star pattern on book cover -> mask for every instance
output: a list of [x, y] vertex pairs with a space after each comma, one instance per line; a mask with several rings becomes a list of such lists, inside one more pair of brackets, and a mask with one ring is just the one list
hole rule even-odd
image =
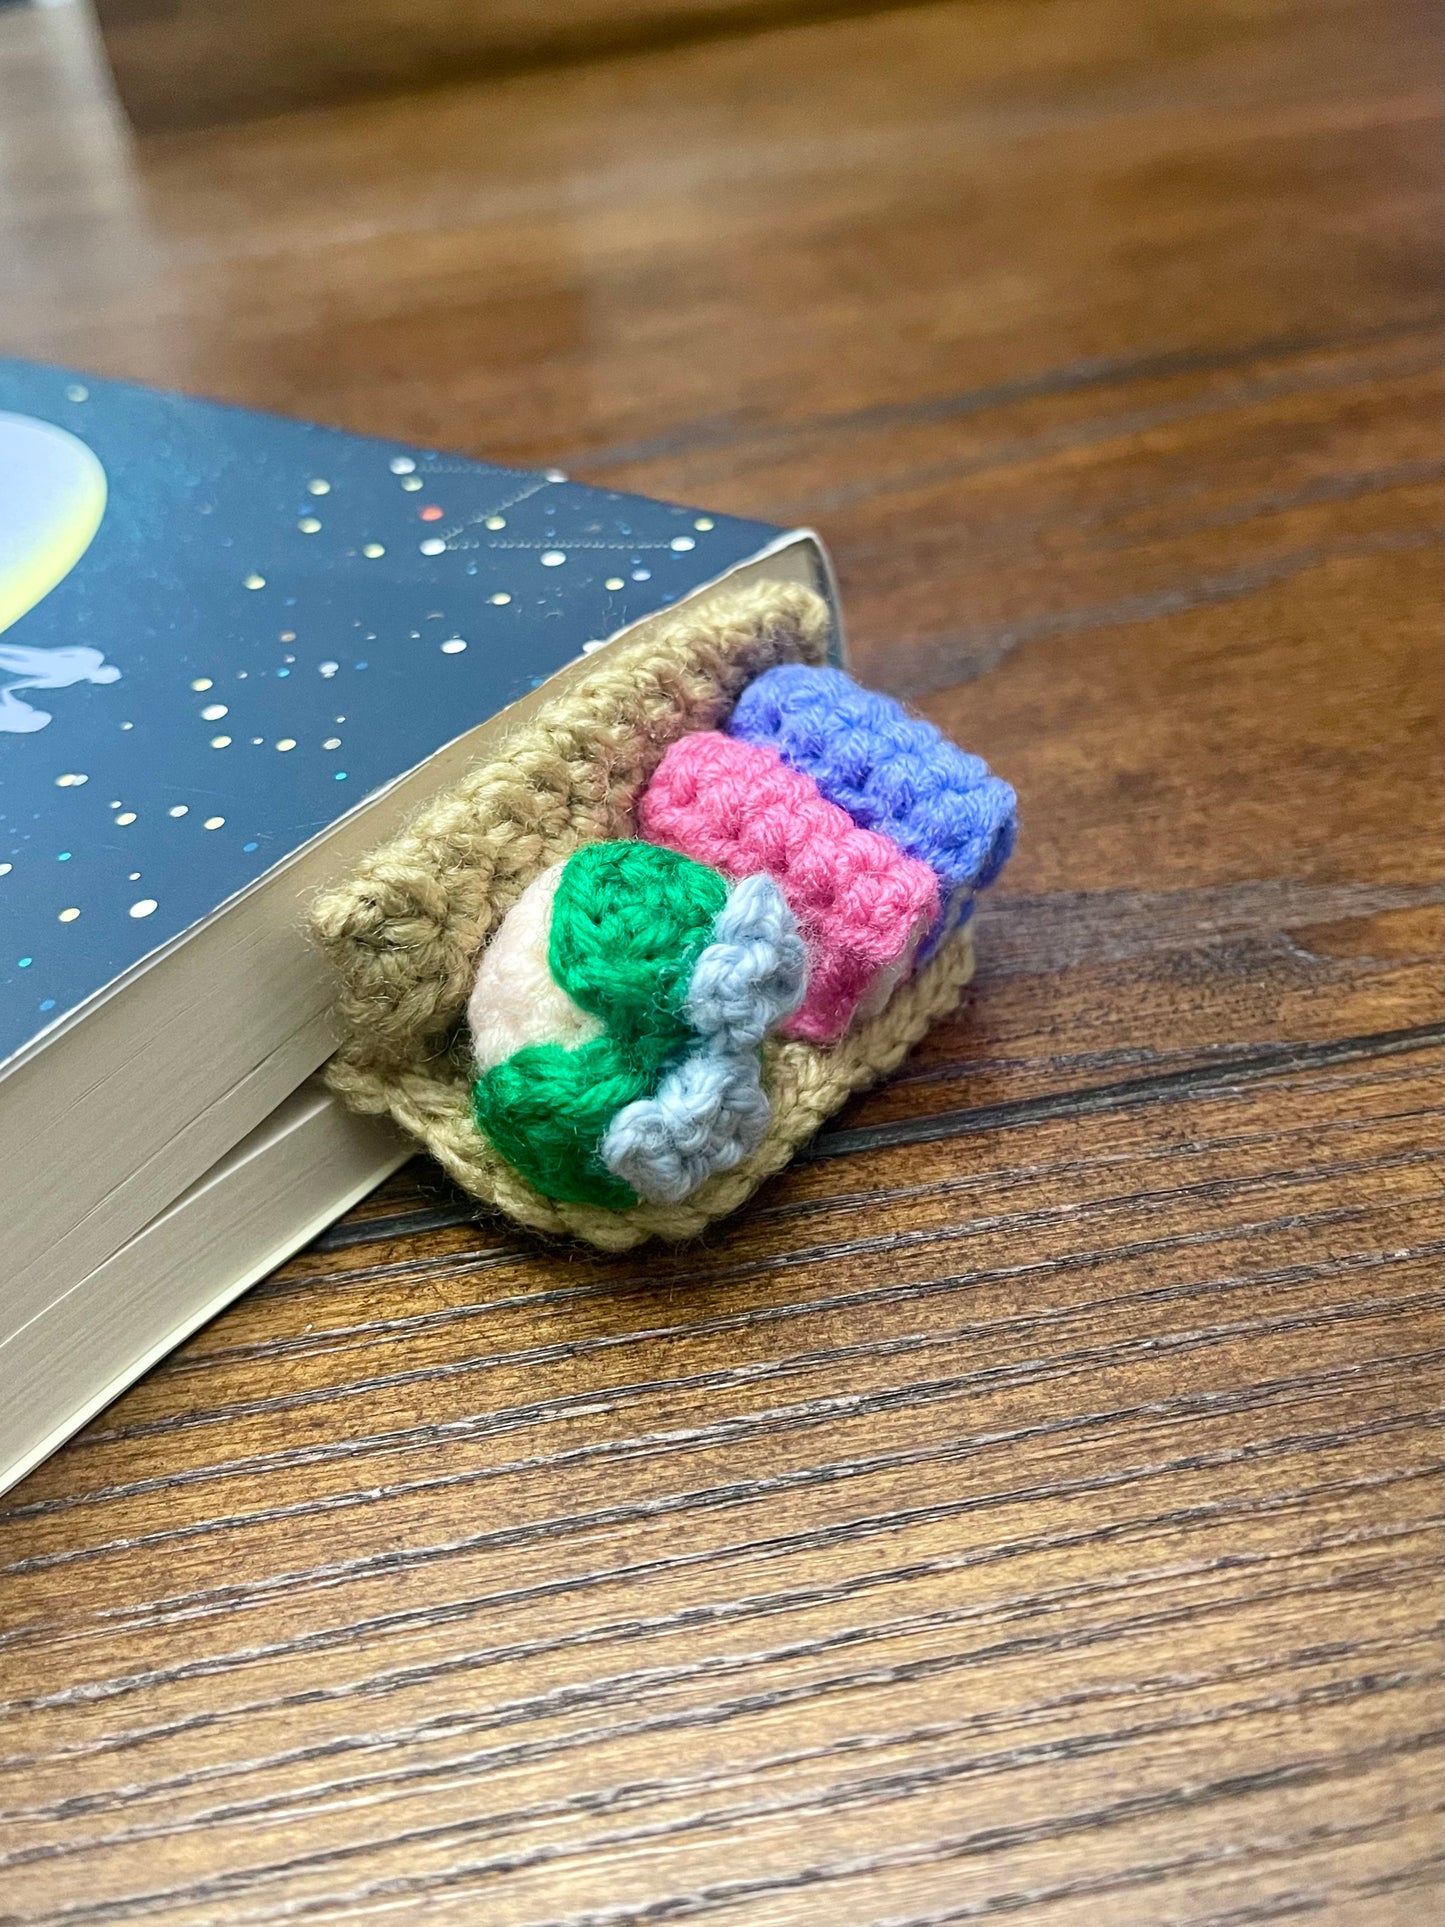
[[356, 805], [604, 639], [758, 553], [778, 532], [763, 525], [577, 484], [558, 470], [518, 471], [30, 364], [0, 360], [0, 555], [0, 1062], [321, 833]]

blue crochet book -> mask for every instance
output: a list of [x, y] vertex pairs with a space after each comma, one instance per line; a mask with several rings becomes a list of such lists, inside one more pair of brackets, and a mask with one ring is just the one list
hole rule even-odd
[[827, 568], [813, 539], [760, 524], [575, 484], [558, 472], [512, 469], [0, 358], [0, 1169], [6, 1173], [7, 1276], [0, 1286], [0, 1334], [85, 1275], [257, 1126], [329, 1053], [327, 972], [298, 932], [306, 899], [477, 754], [479, 731], [604, 642], [734, 576], [760, 572], [826, 589]]

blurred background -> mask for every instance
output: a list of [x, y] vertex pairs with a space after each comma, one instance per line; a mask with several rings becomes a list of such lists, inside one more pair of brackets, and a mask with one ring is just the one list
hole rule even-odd
[[731, 33], [756, 31], [779, 23], [880, 10], [863, 0], [634, 0], [327, 0], [301, 8], [291, 0], [250, 0], [241, 8], [224, 0], [96, 0], [96, 10], [126, 107], [141, 128], [199, 125], [221, 118], [450, 81], [473, 74], [489, 75]]
[[[965, 0], [924, 6], [829, 8], [801, 0], [312, 0], [63, 0], [0, 9], [0, 348], [381, 434], [574, 467], [583, 477], [825, 530], [837, 553], [864, 665], [887, 626], [889, 686], [918, 693], [956, 682], [1027, 640], [1109, 615], [1166, 621], [1176, 599], [1238, 602], [1231, 580], [1326, 536], [1368, 537], [1381, 498], [1324, 478], [1386, 464], [1398, 489], [1423, 485], [1434, 453], [1420, 398], [1437, 313], [1434, 8], [1408, 0]], [[1226, 497], [1310, 490], [1284, 523], [1220, 510]], [[1370, 412], [1332, 405], [1355, 380], [1370, 386]], [[1164, 499], [1191, 502], [1190, 517], [1160, 518]]]
[[34, 1923], [390, 1918], [607, 1927], [707, 1918], [754, 1927], [940, 1927], [984, 1919], [1115, 1927], [1412, 1927], [1439, 1916], [1439, 1713], [1440, 163], [1436, 0], [961, 0], [854, 8], [767, 0], [101, 0], [0, 6], [0, 350], [821, 531], [837, 560], [857, 673], [914, 701], [1019, 788], [1021, 845], [979, 924], [980, 974], [966, 1006], [713, 1242], [635, 1262], [514, 1242], [411, 1174], [225, 1314], [41, 1471], [7, 1530], [7, 1717], [0, 1814], [32, 1829], [5, 1862], [7, 1918]]

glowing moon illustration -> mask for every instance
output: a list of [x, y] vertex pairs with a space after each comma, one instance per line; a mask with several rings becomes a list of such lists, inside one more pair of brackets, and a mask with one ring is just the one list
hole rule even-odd
[[34, 418], [0, 411], [0, 634], [41, 601], [71, 570], [88, 548], [103, 516], [107, 495], [106, 474], [95, 454], [81, 441], [61, 428]]

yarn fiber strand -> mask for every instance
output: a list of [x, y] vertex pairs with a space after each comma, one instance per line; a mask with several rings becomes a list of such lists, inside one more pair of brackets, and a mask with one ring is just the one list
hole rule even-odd
[[759, 1071], [758, 1048], [767, 1032], [799, 1006], [806, 987], [806, 951], [793, 916], [777, 885], [767, 876], [753, 876], [734, 886], [715, 924], [710, 944], [701, 952], [683, 1006], [697, 1039], [690, 1053], [666, 1071], [654, 1095], [629, 1104], [613, 1118], [599, 1151], [603, 1164], [650, 1203], [679, 1203], [719, 1171], [729, 1170], [758, 1146], [772, 1115]]
[[1012, 787], [991, 773], [983, 759], [962, 750], [925, 719], [912, 715], [893, 698], [865, 689], [839, 670], [789, 663], [768, 671], [744, 688], [725, 728], [736, 739], [774, 750], [788, 767], [811, 778], [822, 794], [857, 822], [887, 837], [938, 874], [943, 911], [922, 951], [925, 956], [946, 928], [968, 913], [973, 893], [992, 883], [1010, 854], [1016, 837], [1016, 798]]
[[554, 900], [564, 866], [558, 862], [528, 885], [482, 954], [467, 1010], [474, 1065], [483, 1073], [525, 1046], [547, 1042], [573, 1047], [603, 1033], [602, 1020], [579, 1005], [556, 980], [549, 965], [548, 948]]
[[711, 938], [713, 926], [727, 899], [727, 884], [717, 871], [673, 850], [635, 841], [612, 841], [583, 847], [565, 865], [554, 899], [548, 958], [555, 980], [579, 1006], [601, 1019], [617, 1042], [642, 1061], [654, 1066], [683, 1041], [689, 1027], [681, 1006], [699, 954]]
[[807, 993], [785, 1030], [817, 1042], [832, 1042], [846, 1029], [867, 989], [880, 972], [900, 963], [938, 914], [938, 885], [932, 870], [906, 855], [889, 839], [854, 824], [842, 809], [824, 799], [811, 779], [786, 767], [774, 751], [710, 732], [684, 736], [668, 750], [637, 806], [642, 836], [678, 849], [736, 879], [762, 872], [777, 881], [801, 929], [810, 957]]
[[473, 1109], [478, 1127], [545, 1195], [564, 1201], [628, 1208], [637, 1195], [605, 1167], [597, 1152], [614, 1113], [652, 1092], [668, 1060], [678, 1053], [692, 1033], [682, 1004], [698, 955], [706, 945], [728, 892], [721, 876], [677, 853], [633, 841], [587, 845], [566, 862], [553, 890], [548, 945], [549, 971], [559, 992], [602, 1026], [603, 1033], [568, 1049], [555, 1041], [530, 1044], [482, 1072], [473, 1091]]

